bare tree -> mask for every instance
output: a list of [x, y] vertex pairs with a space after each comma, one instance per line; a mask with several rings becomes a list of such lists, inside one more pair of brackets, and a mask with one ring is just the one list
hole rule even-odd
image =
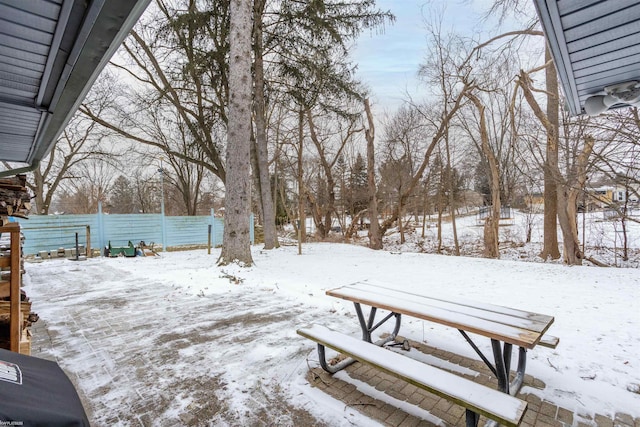
[[134, 169], [131, 177], [131, 181], [134, 192], [135, 204], [139, 213], [156, 213], [160, 211], [160, 200], [162, 195], [161, 182], [159, 178], [157, 169], [150, 169], [145, 166]]
[[99, 204], [106, 204], [109, 195], [111, 191], [112, 185], [117, 173], [117, 169], [106, 162], [98, 160], [83, 162], [77, 166], [74, 178], [65, 180], [61, 186], [61, 194], [59, 198], [51, 204], [56, 210], [69, 214], [92, 214], [98, 212]]
[[33, 171], [31, 179], [27, 181], [27, 185], [33, 192], [35, 199], [35, 213], [47, 215], [61, 185], [67, 180], [75, 180], [80, 178], [80, 166], [85, 162], [100, 159], [105, 159], [112, 154], [104, 150], [102, 142], [106, 135], [96, 127], [94, 123], [75, 115], [60, 136], [46, 159]]
[[301, 254], [301, 244], [306, 241], [306, 204], [305, 189], [306, 187], [304, 179], [303, 169], [304, 163], [303, 159], [304, 147], [304, 112], [302, 108], [299, 109], [298, 125], [297, 166], [298, 192], [298, 254]]
[[254, 13], [253, 20], [254, 25], [253, 32], [254, 66], [254, 101], [253, 105], [255, 118], [255, 141], [257, 185], [261, 203], [264, 229], [264, 249], [271, 249], [279, 247], [276, 229], [275, 207], [271, 189], [271, 182], [269, 168], [269, 160], [267, 142], [267, 126], [264, 69], [263, 18], [266, 0], [255, 0], [253, 9]]
[[447, 192], [449, 209], [452, 226], [453, 235], [455, 252], [456, 257], [460, 255], [460, 246], [458, 238], [457, 229], [456, 216], [455, 201], [456, 189], [454, 175], [454, 170], [452, 166], [450, 136], [450, 129], [447, 129], [444, 136], [446, 159], [446, 181], [448, 184]]
[[370, 224], [368, 233], [370, 242], [369, 246], [373, 249], [382, 249], [382, 234], [379, 227], [378, 212], [377, 192], [375, 176], [375, 155], [374, 151], [375, 133], [375, 129], [373, 117], [368, 99], [364, 99], [364, 105], [368, 126], [365, 131], [365, 136], [367, 143], [367, 179], [369, 198], [369, 212]]
[[485, 115], [485, 107], [478, 97], [470, 92], [464, 94], [471, 100], [477, 109], [479, 114], [480, 136], [482, 151], [488, 162], [491, 176], [491, 194], [492, 198], [491, 213], [486, 217], [484, 227], [484, 256], [488, 258], [500, 258], [499, 245], [499, 226], [501, 205], [500, 196], [500, 175], [496, 158], [490, 146]]
[[[554, 170], [558, 162], [559, 124], [559, 112], [560, 100], [557, 73], [548, 46], [545, 48], [545, 84], [544, 95], [546, 99], [546, 118], [542, 123], [547, 133], [546, 151], [543, 169], [544, 177], [544, 235], [543, 246], [540, 256], [544, 259], [556, 259], [560, 258], [557, 236], [558, 200], [557, 191], [558, 193], [557, 183], [554, 178]], [[514, 35], [535, 36], [543, 36], [542, 31], [533, 30], [537, 24], [537, 19], [531, 20], [530, 15], [526, 11], [528, 5], [530, 8], [530, 2], [521, 0], [495, 0], [486, 16], [499, 16], [500, 22], [504, 22], [508, 17], [517, 16], [525, 16], [529, 21], [526, 25], [527, 29], [509, 33]]]
[[[120, 57], [122, 62], [112, 62], [111, 67], [128, 77], [122, 81], [134, 81], [127, 87], [112, 87], [118, 94], [118, 102], [98, 113], [89, 105], [83, 105], [80, 110], [101, 125], [134, 142], [141, 143], [164, 151], [169, 155], [207, 168], [225, 183], [226, 177], [223, 157], [224, 144], [217, 138], [220, 126], [226, 131], [228, 92], [228, 2], [212, 1], [208, 11], [201, 3], [189, 0], [185, 8], [173, 7], [163, 0], [156, 0], [156, 9], [137, 25], [123, 45]], [[175, 122], [179, 121], [189, 135], [188, 141], [198, 146], [198, 150], [184, 151], [181, 146], [176, 147], [157, 140], [158, 132], [154, 117], [166, 118], [169, 108], [177, 118], [170, 118]], [[191, 157], [196, 152], [200, 157]]]
[[[35, 205], [34, 213], [47, 215], [55, 198], [63, 183], [67, 180], [80, 178], [80, 166], [84, 163], [99, 159], [113, 163], [118, 153], [106, 143], [110, 141], [109, 133], [81, 114], [75, 114], [58, 138], [52, 150], [33, 172], [27, 182], [27, 186], [34, 193]], [[101, 111], [109, 107], [113, 99], [102, 87], [98, 87], [89, 94], [85, 102], [97, 111]], [[102, 81], [113, 82], [113, 76], [106, 72]]]
[[[592, 137], [586, 137], [583, 147], [579, 151], [574, 153], [575, 162], [566, 172], [566, 178], [561, 171], [557, 156], [559, 141], [559, 131], [556, 107], [547, 108], [547, 112], [551, 111], [551, 115], [545, 114], [534, 95], [534, 91], [529, 74], [522, 70], [518, 77], [517, 82], [535, 115], [547, 131], [547, 157], [545, 166], [550, 174], [556, 189], [556, 200], [557, 216], [563, 236], [563, 243], [564, 249], [563, 253], [565, 262], [570, 265], [578, 265], [582, 263], [583, 255], [578, 241], [576, 212], [577, 208], [577, 198], [586, 180], [586, 173], [589, 157], [593, 149], [594, 141]], [[545, 212], [547, 203], [547, 192], [545, 188]], [[545, 240], [548, 233], [545, 228]], [[551, 147], [551, 154], [548, 153]], [[557, 80], [555, 84], [557, 90]]]
[[[544, 245], [540, 256], [544, 259], [548, 258], [555, 259], [560, 257], [557, 238], [557, 222], [559, 205], [558, 184], [555, 178], [558, 165], [559, 121], [559, 111], [560, 99], [557, 74], [555, 66], [552, 62], [548, 45], [545, 50], [545, 60], [547, 61], [545, 69], [546, 99], [546, 120], [541, 116], [532, 105], [533, 98], [525, 93], [525, 97], [531, 106], [534, 112], [543, 125], [547, 132], [546, 156], [544, 167]], [[522, 83], [531, 82], [522, 74], [523, 79]], [[525, 87], [530, 88], [530, 83]]]
[[[404, 156], [397, 159], [390, 155], [383, 159], [382, 164], [379, 169], [380, 179], [378, 187], [378, 196], [382, 205], [382, 209], [393, 209], [393, 207], [401, 202], [400, 196], [403, 192], [404, 187], [410, 182], [412, 175], [408, 159]], [[398, 221], [398, 227], [400, 234], [400, 239], [401, 243], [405, 243], [405, 226], [404, 221], [405, 213], [412, 203], [408, 203], [401, 207], [401, 212]]]
[[[201, 145], [195, 142], [190, 131], [180, 115], [172, 108], [161, 105], [152, 105], [147, 109], [148, 121], [146, 125], [148, 134], [154, 136], [154, 140], [165, 148], [161, 151], [145, 145], [141, 148], [136, 147], [133, 149], [146, 159], [152, 158], [156, 160], [157, 172], [163, 175], [165, 188], [171, 190], [166, 193], [177, 196], [168, 198], [171, 203], [167, 203], [167, 213], [179, 215], [185, 214], [191, 216], [196, 215], [201, 199], [203, 181], [209, 175], [215, 176], [204, 164], [207, 160], [207, 156]], [[212, 128], [213, 137], [223, 139], [223, 129], [219, 127]], [[175, 154], [180, 152], [182, 156]], [[197, 161], [187, 160], [192, 159]]]
[[[592, 132], [598, 135], [599, 147], [594, 147], [593, 162], [593, 168], [597, 173], [606, 177], [620, 187], [624, 193], [628, 193], [628, 197], [623, 195], [625, 201], [632, 199], [640, 199], [640, 164], [638, 160], [640, 156], [640, 145], [637, 136], [640, 131], [640, 116], [637, 107], [619, 109], [608, 112], [599, 118], [592, 118]], [[612, 209], [617, 209], [618, 216], [623, 217], [630, 221], [640, 222], [637, 218], [625, 214], [622, 204], [611, 204]]]
[[203, 189], [203, 182], [207, 176], [207, 170], [199, 164], [195, 164], [173, 156], [167, 156], [162, 169], [163, 179], [168, 202], [166, 206], [166, 212], [170, 215], [187, 215], [192, 216], [197, 215], [200, 206]]
[[[385, 202], [387, 208], [401, 202], [400, 196], [404, 188], [408, 185], [416, 170], [421, 151], [425, 149], [425, 142], [429, 136], [427, 131], [428, 127], [424, 119], [416, 106], [405, 104], [398, 109], [396, 113], [385, 121], [383, 143], [383, 164], [380, 169], [380, 185], [381, 197]], [[421, 195], [420, 196], [421, 187], [417, 185], [414, 191], [401, 208], [400, 220], [403, 216], [403, 213], [408, 211], [416, 216], [419, 214]], [[404, 228], [400, 222], [401, 241], [404, 241]], [[393, 199], [384, 200], [384, 196], [391, 195], [387, 193], [393, 193]]]
[[402, 210], [411, 196], [416, 186], [420, 183], [425, 172], [430, 163], [431, 156], [448, 131], [450, 123], [464, 103], [467, 92], [473, 89], [473, 83], [469, 83], [468, 76], [470, 72], [469, 63], [473, 57], [474, 51], [465, 58], [453, 57], [452, 52], [462, 52], [459, 39], [453, 38], [446, 39], [434, 30], [431, 34], [433, 40], [432, 47], [434, 51], [429, 57], [427, 63], [421, 66], [420, 74], [427, 80], [434, 79], [438, 80], [440, 74], [445, 74], [453, 77], [457, 80], [451, 83], [451, 89], [444, 94], [439, 94], [445, 98], [439, 104], [446, 104], [447, 109], [439, 109], [433, 104], [418, 105], [413, 104], [417, 111], [422, 117], [430, 131], [431, 138], [426, 141], [421, 155], [422, 159], [416, 163], [415, 171], [399, 198], [399, 202], [388, 217], [384, 219], [380, 226], [383, 234], [397, 221], [401, 214]]
[[337, 185], [334, 172], [337, 162], [341, 157], [345, 147], [352, 139], [355, 134], [362, 130], [357, 125], [357, 117], [353, 115], [344, 116], [340, 114], [336, 115], [331, 114], [326, 118], [324, 134], [320, 135], [320, 129], [311, 109], [307, 109], [306, 118], [309, 131], [309, 136], [317, 152], [317, 158], [321, 168], [324, 182], [321, 183], [325, 194], [324, 200], [319, 201], [319, 194], [315, 197], [308, 192], [307, 197], [311, 205], [318, 234], [322, 240], [326, 237], [332, 225], [332, 218], [336, 211], [336, 189]]
[[[623, 260], [628, 257], [627, 221], [640, 222], [630, 214], [631, 200], [638, 200], [639, 179], [637, 130], [640, 122], [634, 124], [634, 116], [637, 117], [637, 110], [632, 108], [609, 112], [601, 117], [582, 116], [569, 118], [565, 117], [562, 149], [566, 181], [572, 183], [571, 190], [581, 192], [577, 196], [570, 192], [569, 196], [580, 200], [576, 204], [584, 209], [589, 207], [588, 199], [597, 200], [615, 213], [611, 218], [621, 223]], [[585, 189], [587, 178], [593, 184], [600, 179], [613, 187], [611, 198], [599, 196]], [[583, 231], [582, 252], [583, 257], [596, 265], [605, 265], [587, 254], [588, 248]], [[583, 157], [589, 154], [588, 159]]]

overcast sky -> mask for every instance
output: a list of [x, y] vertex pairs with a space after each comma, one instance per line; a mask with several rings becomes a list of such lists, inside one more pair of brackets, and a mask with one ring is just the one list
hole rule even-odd
[[377, 6], [383, 10], [390, 10], [396, 17], [395, 23], [386, 25], [382, 33], [366, 32], [362, 34], [354, 51], [354, 59], [358, 66], [358, 77], [371, 89], [371, 99], [377, 113], [387, 110], [393, 112], [409, 92], [413, 98], [418, 98], [426, 91], [419, 83], [416, 76], [419, 65], [424, 60], [426, 44], [425, 20], [432, 21], [430, 16], [441, 11], [443, 15], [443, 30], [451, 29], [463, 33], [470, 33], [480, 28], [479, 19], [488, 2], [481, 0], [377, 0]]

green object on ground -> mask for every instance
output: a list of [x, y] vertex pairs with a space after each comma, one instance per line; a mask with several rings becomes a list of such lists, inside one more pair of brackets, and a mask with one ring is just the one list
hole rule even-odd
[[136, 257], [136, 249], [130, 240], [127, 247], [112, 247], [110, 240], [108, 246], [108, 256], [113, 257], [123, 256], [128, 257]]

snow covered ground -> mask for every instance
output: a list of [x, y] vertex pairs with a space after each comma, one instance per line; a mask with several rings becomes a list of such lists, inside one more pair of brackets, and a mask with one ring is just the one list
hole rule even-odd
[[[640, 268], [640, 224], [629, 220], [626, 223], [627, 254], [629, 259], [623, 259], [624, 235], [621, 220], [612, 218], [602, 211], [596, 211], [578, 215], [578, 231], [580, 243], [584, 242], [586, 258], [591, 257], [603, 263], [611, 266]], [[545, 262], [537, 256], [541, 252], [543, 239], [543, 217], [540, 213], [528, 215], [516, 210], [511, 210], [512, 218], [505, 220], [501, 220], [500, 235], [501, 258], [534, 262]], [[406, 243], [400, 243], [400, 234], [394, 229], [385, 240], [385, 249], [404, 252], [413, 252], [436, 253], [438, 243], [436, 218], [427, 219], [423, 238], [421, 221], [410, 221], [414, 224], [405, 235]], [[475, 214], [458, 217], [456, 222], [458, 239], [462, 255], [477, 256], [482, 255], [482, 241], [483, 229]], [[443, 254], [452, 254], [454, 250], [452, 223], [445, 221], [442, 226]], [[531, 231], [531, 241], [526, 243], [526, 231], [529, 227]], [[366, 245], [366, 230], [361, 235], [361, 242]], [[558, 240], [562, 245], [562, 233], [558, 226]], [[547, 262], [563, 263], [561, 259]], [[640, 219], [636, 214], [635, 220]]]
[[[554, 403], [582, 415], [625, 413], [640, 418], [640, 273], [632, 268], [567, 267], [556, 263], [538, 263], [396, 252], [400, 245], [388, 244], [392, 250], [374, 251], [355, 245], [328, 243], [304, 244], [302, 256], [293, 245], [266, 252], [253, 246], [255, 266], [248, 268], [215, 266], [220, 250], [162, 253], [160, 257], [92, 259], [80, 263], [61, 259], [26, 265], [25, 288], [50, 335], [34, 353], [53, 358], [74, 378], [89, 403], [95, 425], [132, 425], [137, 421], [160, 425], [207, 423], [218, 425], [263, 424], [266, 417], [271, 425], [302, 425], [298, 411], [308, 412], [327, 425], [372, 425], [370, 420], [308, 385], [305, 376], [316, 357], [314, 344], [296, 335], [296, 329], [316, 322], [359, 337], [359, 327], [351, 304], [325, 296], [326, 289], [360, 281], [426, 289], [433, 295], [468, 298], [553, 315], [556, 321], [548, 333], [561, 338], [557, 350], [539, 347], [529, 352], [527, 372], [547, 384], [545, 389], [522, 389]], [[455, 330], [408, 318], [403, 323], [402, 336], [476, 359], [472, 350]], [[488, 340], [477, 340], [481, 347], [490, 353]]]

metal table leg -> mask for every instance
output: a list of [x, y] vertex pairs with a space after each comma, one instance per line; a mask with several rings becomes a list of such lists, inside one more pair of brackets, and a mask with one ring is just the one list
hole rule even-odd
[[510, 394], [514, 396], [519, 392], [523, 385], [526, 367], [526, 354], [527, 350], [523, 347], [519, 347], [519, 352], [517, 370], [514, 379], [511, 384], [510, 389]]
[[355, 359], [351, 358], [347, 358], [334, 365], [331, 365], [327, 362], [325, 354], [325, 346], [318, 343], [317, 348], [319, 359], [320, 366], [326, 371], [333, 374], [343, 369], [356, 361]]
[[381, 340], [376, 341], [375, 344], [381, 346], [388, 342], [395, 340], [401, 325], [401, 314], [392, 312], [387, 315], [380, 321], [374, 325], [375, 318], [377, 311], [377, 307], [371, 307], [368, 318], [365, 322], [365, 317], [360, 304], [354, 301], [355, 308], [362, 331], [362, 339], [368, 342], [372, 342], [371, 333], [383, 324], [388, 321], [391, 317], [395, 317], [396, 322], [392, 333], [387, 337]]
[[[369, 315], [366, 321], [362, 308], [359, 303], [354, 303], [358, 320], [360, 324], [362, 332], [362, 339], [367, 342], [372, 342], [371, 336], [372, 332], [394, 316], [395, 318], [395, 324], [392, 333], [386, 338], [376, 341], [374, 344], [381, 346], [388, 342], [395, 340], [401, 325], [401, 314], [392, 312], [386, 316], [380, 321], [374, 325], [377, 308], [373, 306], [370, 310]], [[326, 371], [333, 374], [341, 370], [355, 362], [353, 358], [347, 358], [334, 365], [330, 365], [326, 359], [324, 346], [318, 343], [318, 352], [319, 362], [322, 368]]]
[[463, 330], [459, 331], [496, 377], [498, 380], [498, 389], [514, 396], [519, 392], [523, 384], [526, 366], [526, 348], [519, 346], [517, 369], [513, 381], [509, 382], [512, 354], [512, 344], [504, 343], [502, 346], [500, 341], [492, 339], [491, 341], [494, 358], [494, 363], [490, 362], [470, 338]]
[[477, 427], [479, 419], [479, 414], [476, 413], [468, 409], [466, 411], [466, 427]]
[[509, 393], [509, 373], [506, 369], [505, 359], [503, 354], [500, 341], [493, 339], [491, 339], [492, 348], [493, 350], [496, 373], [498, 381], [498, 389], [505, 393]]

